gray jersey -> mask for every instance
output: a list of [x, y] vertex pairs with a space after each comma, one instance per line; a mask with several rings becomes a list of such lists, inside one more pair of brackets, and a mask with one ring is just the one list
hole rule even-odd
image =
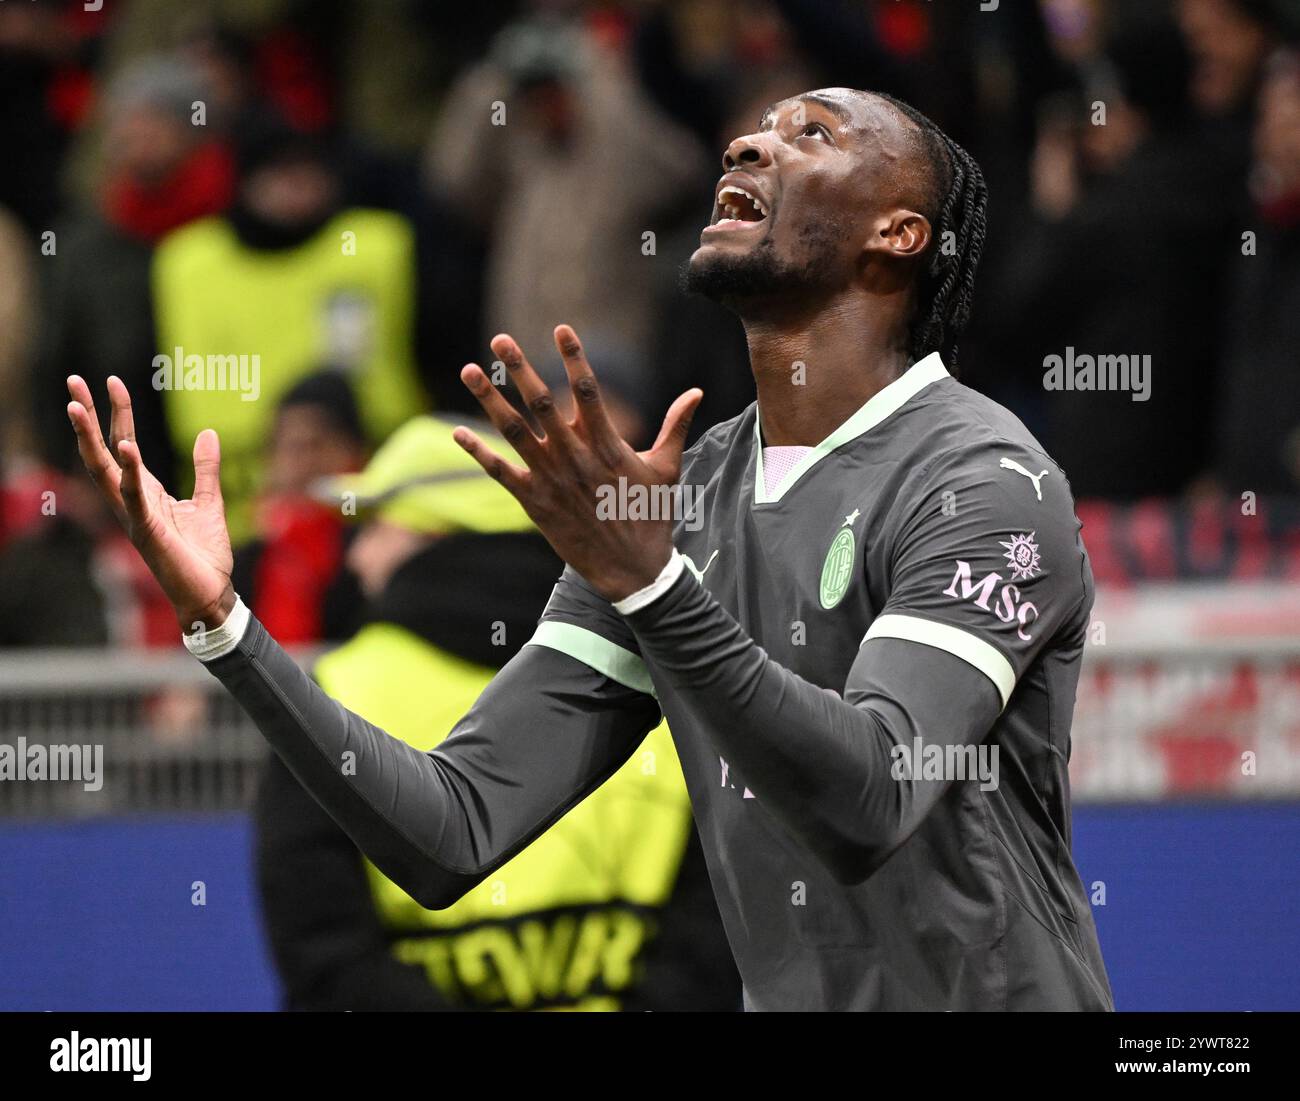
[[752, 1009], [1109, 1009], [1112, 1002], [1086, 895], [1071, 859], [1067, 768], [1072, 709], [1092, 597], [1091, 577], [1066, 479], [1014, 416], [950, 378], [937, 356], [929, 356], [885, 388], [793, 469], [770, 500], [765, 492], [756, 407], [709, 432], [685, 457], [681, 483], [696, 511], [678, 523], [674, 540], [688, 567], [664, 595], [623, 616], [570, 569], [562, 576], [535, 635], [440, 748], [422, 755], [324, 698], [254, 622], [234, 652], [210, 664], [255, 718], [291, 769], [381, 868], [428, 905], [445, 905], [521, 848], [625, 761], [662, 711], [677, 744], [721, 912]]

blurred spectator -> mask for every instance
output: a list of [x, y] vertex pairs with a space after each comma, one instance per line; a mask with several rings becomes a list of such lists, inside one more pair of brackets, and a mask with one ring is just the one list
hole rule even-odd
[[[168, 428], [178, 454], [187, 454], [199, 430], [217, 428], [222, 442], [222, 478], [231, 533], [237, 544], [253, 534], [252, 502], [263, 476], [263, 449], [279, 398], [323, 361], [342, 369], [356, 395], [367, 438], [376, 442], [426, 404], [414, 360], [417, 300], [416, 236], [410, 222], [396, 213], [344, 205], [338, 162], [326, 140], [294, 130], [275, 117], [242, 123], [237, 139], [239, 179], [237, 198], [227, 216], [202, 220], [167, 238], [158, 249], [153, 271], [159, 357], [154, 383], [162, 388]], [[182, 462], [182, 492], [187, 492], [193, 472]]]
[[[739, 984], [716, 912], [671, 737], [662, 724], [624, 767], [523, 852], [446, 910], [427, 911], [371, 865], [277, 758], [270, 759], [256, 805], [258, 872], [266, 925], [290, 1008], [306, 1010], [581, 1009], [739, 1009]], [[316, 662], [315, 675], [326, 691], [424, 752], [433, 749], [465, 714], [492, 676], [530, 636], [562, 565], [519, 508], [450, 440], [451, 423], [419, 417], [396, 432], [358, 477], [333, 479], [331, 496], [374, 508], [348, 558], [371, 600], [370, 621], [354, 638]]]
[[[107, 91], [104, 106], [106, 156], [95, 209], [69, 218], [56, 229], [53, 254], [39, 257], [39, 269], [48, 286], [36, 387], [41, 444], [45, 457], [60, 470], [80, 469], [74, 443], [67, 432], [65, 377], [75, 373], [85, 378], [96, 396], [104, 394], [104, 381], [113, 374], [123, 379], [134, 396], [136, 435], [151, 466], [169, 484], [174, 466], [159, 393], [151, 386], [154, 334], [150, 303], [150, 264], [155, 243], [168, 232], [192, 220], [223, 211], [233, 194], [233, 168], [226, 148], [192, 120], [193, 104], [206, 96], [205, 89], [179, 61], [153, 57], [124, 72]], [[106, 400], [98, 406], [102, 424], [107, 432], [108, 408]]]
[[337, 111], [334, 51], [346, 29], [340, 19], [353, 4], [307, 0], [205, 0], [200, 4], [177, 5], [169, 0], [131, 0], [117, 6], [112, 34], [105, 46], [103, 65], [111, 75], [149, 54], [179, 52], [211, 82], [213, 112], [225, 112], [227, 120], [237, 117], [244, 106], [265, 103], [300, 129], [316, 131], [333, 123]]
[[[334, 9], [333, 18], [313, 23], [301, 20], [275, 21], [255, 32], [219, 23], [202, 23], [190, 27], [177, 39], [176, 54], [199, 71], [212, 92], [210, 114], [233, 132], [262, 127], [269, 112], [296, 131], [325, 139], [340, 180], [342, 204], [392, 209], [411, 217], [418, 211], [419, 183], [413, 157], [402, 159], [383, 155], [340, 122], [336, 97], [332, 50], [323, 38], [343, 15], [342, 9]], [[384, 62], [374, 64], [384, 72]]]
[[1249, 200], [1244, 186], [1251, 158], [1251, 135], [1257, 95], [1265, 63], [1287, 21], [1286, 8], [1295, 0], [1177, 0], [1175, 14], [1193, 61], [1191, 95], [1199, 117], [1197, 141], [1220, 162], [1225, 179], [1231, 178], [1233, 188], [1227, 199], [1243, 208]]
[[0, 551], [0, 647], [69, 646], [177, 647], [179, 641], [175, 616], [165, 596], [93, 485], [83, 476], [66, 477], [46, 471], [37, 471], [5, 486], [4, 499], [10, 537]]
[[1285, 0], [1177, 0], [1177, 17], [1193, 59], [1192, 95], [1198, 110], [1210, 117], [1226, 117], [1246, 115], [1250, 112], [1266, 58], [1275, 43], [1274, 28]]
[[[237, 132], [247, 125], [257, 127], [267, 108], [282, 111], [297, 128], [328, 136], [328, 146], [341, 184], [343, 205], [390, 209], [410, 219], [415, 227], [418, 271], [416, 354], [421, 377], [438, 409], [479, 409], [458, 379], [459, 367], [480, 355], [483, 244], [480, 236], [441, 197], [424, 194], [415, 156], [377, 148], [365, 139], [373, 129], [389, 130], [376, 122], [373, 110], [357, 105], [357, 131], [340, 124], [325, 88], [321, 42], [313, 50], [299, 29], [272, 24], [259, 35], [220, 24], [200, 24], [181, 37], [177, 53], [201, 72], [212, 91], [212, 114]], [[401, 37], [417, 54], [423, 52], [407, 24], [421, 25], [433, 13], [399, 4], [361, 18], [353, 11], [350, 20], [362, 23], [367, 44], [355, 46], [339, 64], [368, 71], [364, 83], [396, 99], [404, 97], [400, 127], [408, 131], [432, 113], [412, 111], [411, 82], [427, 81], [429, 74], [416, 64], [397, 82], [392, 56]]]
[[42, 515], [40, 499], [32, 501], [20, 531], [0, 551], [0, 636], [0, 647], [33, 646], [105, 646], [109, 641], [109, 610], [107, 596], [95, 580], [95, 550], [97, 537], [110, 538], [111, 517], [103, 516], [92, 498], [74, 488], [70, 479], [53, 490], [56, 513]]
[[238, 101], [269, 105], [299, 128], [315, 132], [346, 130], [387, 152], [414, 154], [422, 145], [435, 118], [438, 100], [454, 69], [481, 55], [487, 40], [523, 6], [524, 0], [480, 0], [472, 5], [437, 4], [421, 0], [387, 0], [380, 4], [346, 0], [208, 0], [195, 4], [178, 4], [173, 0], [117, 0], [114, 30], [104, 63], [111, 72], [147, 53], [180, 49], [211, 77], [219, 67], [218, 101], [227, 107]]
[[257, 537], [236, 551], [233, 584], [247, 605], [282, 645], [294, 645], [346, 638], [360, 624], [362, 597], [354, 577], [344, 566], [349, 531], [339, 508], [322, 504], [308, 493], [320, 479], [359, 470], [365, 459], [365, 435], [351, 388], [340, 373], [327, 371], [309, 375], [294, 386], [281, 400], [269, 441], [264, 489], [256, 504]]
[[340, 96], [345, 125], [386, 151], [418, 154], [436, 120], [441, 97], [467, 58], [481, 58], [492, 36], [525, 6], [525, 0], [479, 0], [472, 4], [437, 4], [414, 0], [398, 0], [382, 5], [369, 4], [355, 7], [345, 40], [347, 53], [339, 59]]
[[8, 206], [34, 234], [50, 229], [59, 210], [60, 190], [58, 183], [70, 135], [81, 124], [95, 97], [93, 68], [101, 38], [111, 15], [102, 5], [98, 11], [88, 11], [86, 4], [72, 0], [48, 0], [40, 3], [5, 3], [0, 6], [0, 104], [0, 147], [19, 158], [20, 169], [0, 172], [0, 206]]
[[976, 5], [931, 3], [920, 0], [871, 0], [867, 3], [844, 3], [840, 0], [771, 0], [809, 62], [823, 72], [820, 83], [837, 86], [865, 87], [899, 96], [935, 120], [959, 142], [969, 142], [975, 95], [974, 76], [979, 50], [976, 44], [989, 19]]
[[1228, 301], [1228, 327], [1218, 402], [1218, 473], [1231, 496], [1243, 493], [1300, 493], [1300, 285], [1300, 56], [1294, 48], [1276, 55], [1261, 92], [1258, 120], [1254, 130], [1253, 216], [1247, 224], [1254, 237], [1252, 250], [1242, 240], [1232, 255], [1233, 288]]
[[954, 136], [964, 141], [972, 113], [974, 71], [978, 53], [970, 46], [987, 22], [973, 5], [938, 5], [919, 0], [757, 0], [742, 4], [727, 0], [671, 0], [650, 8], [635, 35], [635, 53], [641, 79], [655, 103], [709, 144], [736, 107], [735, 90], [738, 80], [759, 78], [793, 66], [805, 66], [815, 75], [801, 88], [835, 86], [868, 88], [899, 96], [939, 121]]
[[[35, 427], [32, 422], [29, 377], [39, 314], [35, 265], [25, 230], [10, 212], [0, 206], [0, 392], [7, 397], [0, 409], [0, 481], [11, 475], [15, 467], [31, 460], [35, 450]], [[0, 542], [4, 537], [4, 516], [0, 512]]]
[[645, 355], [651, 324], [651, 288], [657, 260], [644, 251], [647, 233], [661, 233], [688, 198], [697, 198], [703, 156], [697, 144], [652, 107], [627, 72], [622, 59], [571, 24], [537, 20], [510, 25], [497, 36], [488, 59], [470, 69], [451, 90], [427, 154], [431, 182], [490, 231], [486, 312], [492, 333], [505, 330], [517, 339], [541, 375], [554, 385], [565, 378], [551, 333], [560, 320], [574, 325], [630, 439], [657, 427], [662, 410], [644, 410], [650, 366]]
[[1032, 166], [1033, 210], [1001, 269], [988, 271], [979, 306], [998, 330], [1004, 355], [1032, 377], [1043, 393], [1048, 356], [1151, 356], [1146, 398], [1131, 378], [1129, 389], [1047, 390], [1041, 415], [1027, 418], [1068, 474], [1076, 494], [1124, 497], [1178, 493], [1203, 467], [1209, 448], [1211, 411], [1206, 397], [1212, 386], [1223, 249], [1232, 232], [1229, 180], [1222, 165], [1195, 138], [1190, 123], [1190, 62], [1179, 34], [1164, 21], [1138, 19], [1113, 31], [1101, 63], [1087, 66], [1081, 101], [1046, 104]]
[[[632, 45], [639, 80], [653, 102], [682, 128], [692, 132], [709, 152], [711, 169], [718, 135], [733, 116], [738, 98], [737, 81], [753, 86], [774, 69], [788, 68], [792, 63], [791, 32], [767, 0], [741, 6], [725, 0], [672, 0], [649, 8], [634, 35]], [[846, 18], [861, 19], [845, 7]], [[798, 91], [817, 84], [815, 78]]]

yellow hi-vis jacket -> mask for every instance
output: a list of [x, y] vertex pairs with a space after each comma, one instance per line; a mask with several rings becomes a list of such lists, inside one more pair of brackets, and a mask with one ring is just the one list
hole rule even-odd
[[[446, 998], [462, 1004], [519, 1009], [539, 1008], [620, 1009], [620, 995], [637, 980], [639, 955], [655, 931], [655, 912], [669, 901], [689, 838], [691, 811], [682, 773], [666, 724], [660, 724], [619, 771], [537, 840], [445, 911], [427, 911], [371, 864], [367, 867], [380, 920], [391, 933], [395, 958], [421, 967]], [[318, 660], [314, 674], [326, 693], [421, 751], [434, 748], [466, 713], [493, 675], [493, 670], [456, 658], [402, 627], [381, 623], [364, 627], [352, 640]]]
[[180, 460], [179, 482], [185, 494], [193, 484], [189, 458], [195, 437], [204, 427], [217, 429], [222, 443], [222, 483], [231, 535], [236, 545], [252, 534], [251, 503], [260, 477], [261, 461], [280, 397], [304, 376], [330, 365], [345, 368], [352, 383], [365, 428], [375, 443], [427, 405], [413, 363], [416, 273], [414, 234], [408, 221], [393, 212], [347, 208], [301, 245], [281, 250], [256, 250], [243, 245], [226, 219], [207, 217], [166, 236], [155, 252], [152, 274], [155, 319], [159, 346], [153, 365], [155, 388], [162, 390], [167, 423]]

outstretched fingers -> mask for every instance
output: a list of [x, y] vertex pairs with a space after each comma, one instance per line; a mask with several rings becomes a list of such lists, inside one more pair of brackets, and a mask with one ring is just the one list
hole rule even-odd
[[463, 426], [458, 426], [453, 432], [453, 440], [475, 459], [488, 475], [501, 484], [523, 503], [528, 485], [528, 473], [525, 469], [507, 461], [485, 444], [473, 431]]
[[659, 433], [648, 455], [657, 465], [662, 464], [675, 477], [680, 470], [681, 458], [692, 420], [703, 396], [703, 391], [698, 388], [692, 388], [676, 398], [666, 414]]
[[619, 451], [623, 441], [613, 426], [603, 402], [599, 385], [575, 331], [568, 325], [558, 325], [554, 331], [555, 343], [563, 361], [573, 395], [578, 418], [591, 442], [606, 460], [612, 462]]
[[123, 440], [117, 444], [116, 452], [121, 466], [120, 493], [130, 522], [133, 541], [137, 533], [147, 531], [153, 523], [148, 495], [145, 490], [146, 473], [137, 444], [132, 440]]
[[213, 429], [204, 429], [196, 438], [193, 450], [193, 458], [195, 477], [193, 500], [196, 504], [223, 507], [223, 499], [220, 480], [220, 448], [218, 434]]
[[498, 334], [490, 343], [491, 350], [505, 365], [527, 408], [537, 420], [548, 438], [566, 443], [570, 433], [550, 390], [536, 373], [516, 341], [507, 334]]
[[86, 469], [92, 480], [120, 516], [125, 510], [120, 490], [121, 471], [118, 463], [104, 442], [90, 389], [82, 378], [74, 375], [67, 378], [67, 388], [72, 399], [67, 406], [67, 412], [76, 434], [79, 454]]
[[467, 364], [461, 371], [461, 380], [475, 397], [496, 429], [524, 460], [532, 465], [541, 455], [541, 442], [523, 417], [505, 398], [477, 364]]
[[120, 378], [111, 375], [106, 382], [111, 408], [109, 447], [116, 455], [118, 446], [123, 440], [135, 442], [135, 434], [132, 405], [127, 388]]

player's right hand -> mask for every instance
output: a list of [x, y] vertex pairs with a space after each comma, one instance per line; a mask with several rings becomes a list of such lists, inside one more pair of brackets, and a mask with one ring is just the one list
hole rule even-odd
[[230, 580], [233, 562], [219, 478], [220, 459], [218, 435], [209, 428], [199, 434], [194, 445], [195, 488], [191, 500], [173, 499], [144, 465], [135, 440], [131, 402], [125, 385], [115, 376], [107, 380], [111, 407], [110, 446], [105, 445], [89, 388], [78, 375], [66, 380], [72, 400], [67, 407], [84, 465], [168, 597], [184, 632], [219, 627], [234, 606], [236, 597]]

